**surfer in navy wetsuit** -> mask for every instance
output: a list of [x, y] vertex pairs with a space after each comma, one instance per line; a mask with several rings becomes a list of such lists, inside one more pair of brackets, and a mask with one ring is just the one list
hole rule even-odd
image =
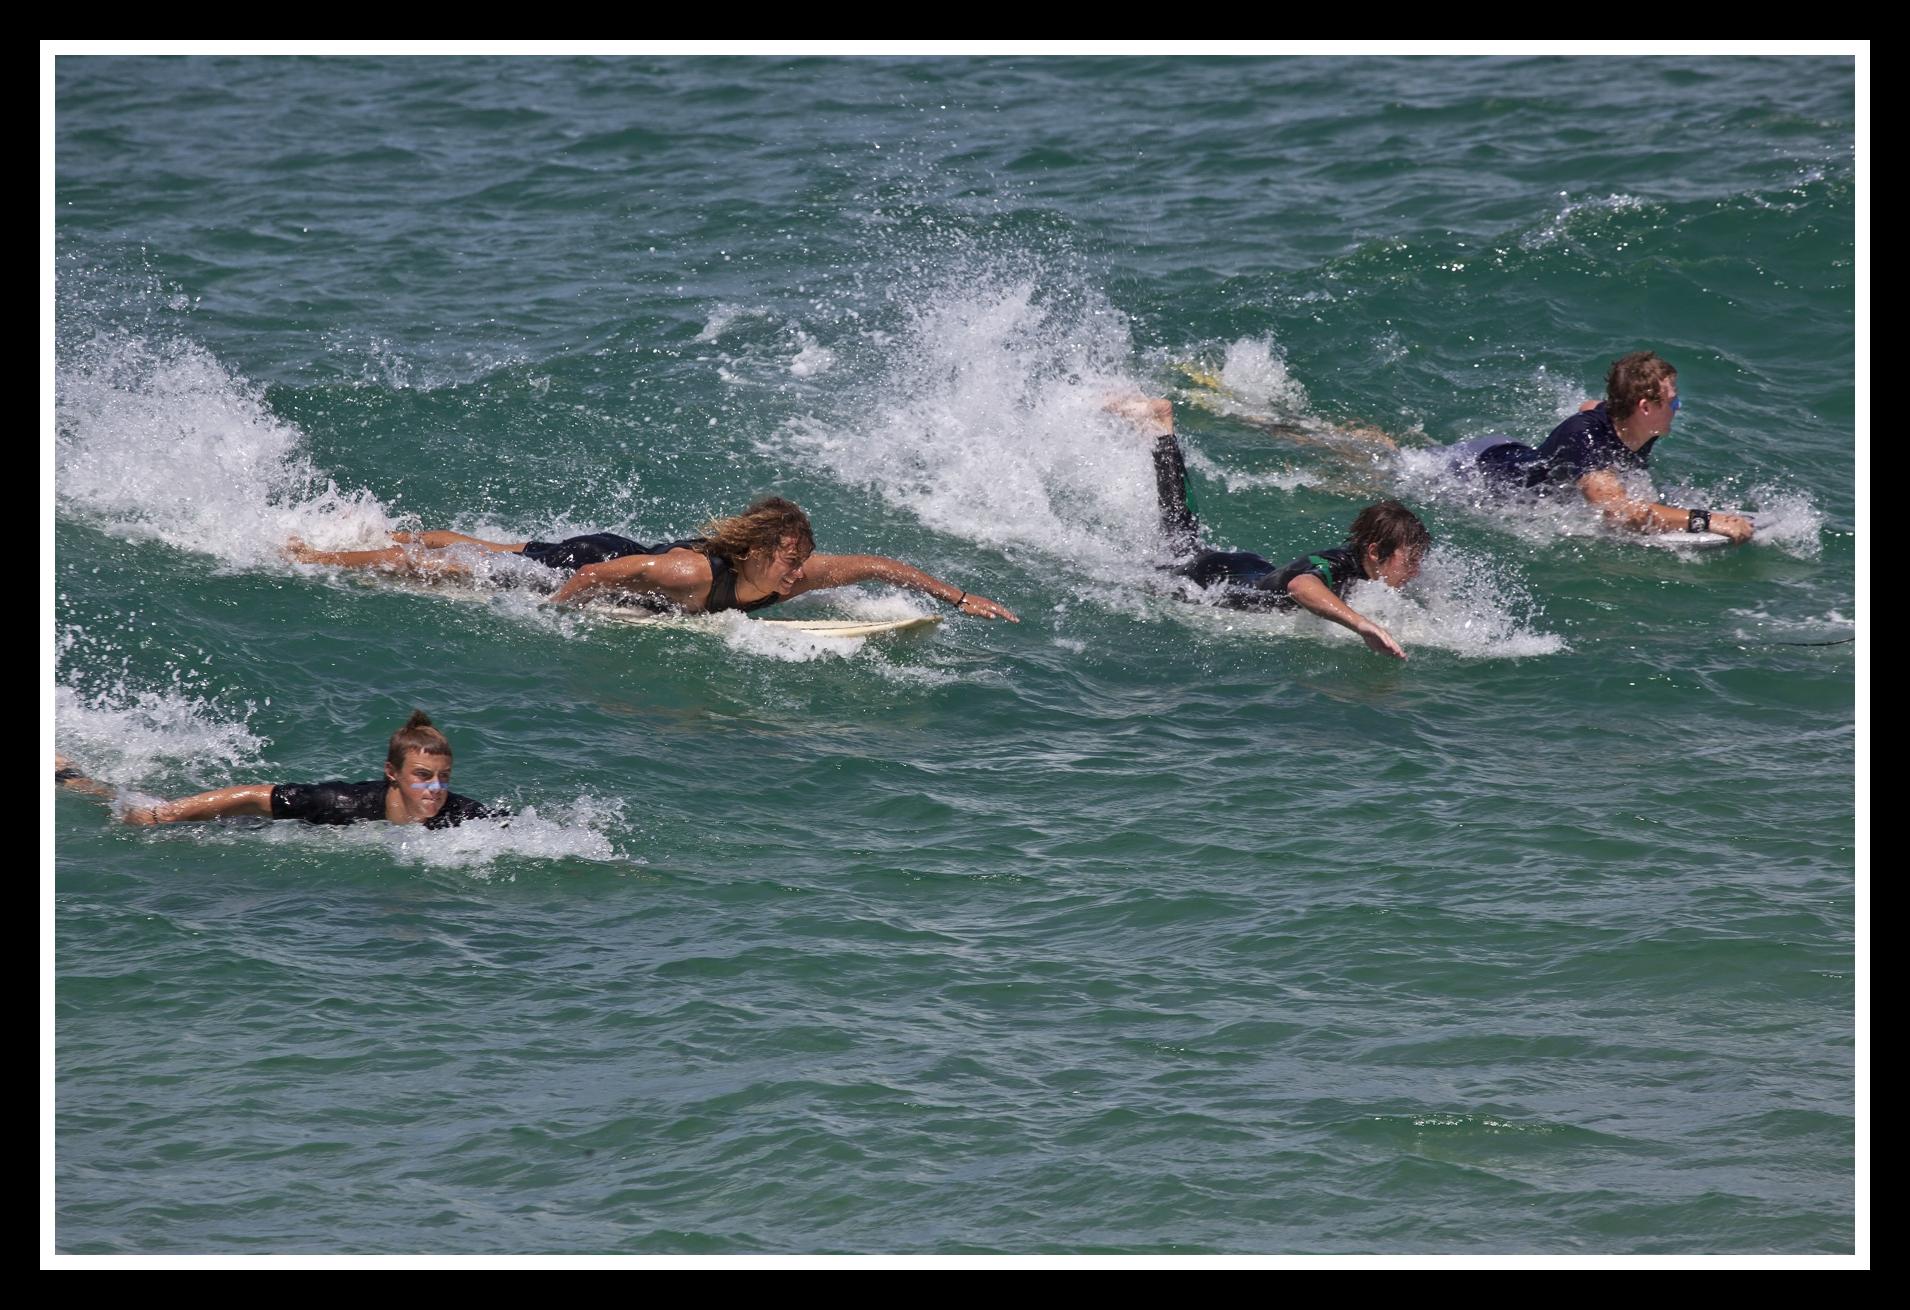
[[1606, 400], [1586, 402], [1578, 412], [1560, 424], [1536, 450], [1499, 434], [1481, 437], [1447, 448], [1456, 473], [1478, 477], [1501, 489], [1528, 489], [1542, 494], [1557, 486], [1571, 484], [1615, 526], [1641, 533], [1714, 532], [1738, 543], [1750, 540], [1755, 526], [1746, 516], [1662, 504], [1630, 494], [1623, 475], [1646, 470], [1654, 443], [1669, 431], [1680, 406], [1675, 368], [1651, 351], [1631, 353], [1613, 362], [1608, 374]]
[[692, 613], [758, 609], [812, 591], [875, 580], [920, 591], [970, 615], [1019, 621], [1006, 607], [892, 558], [872, 555], [825, 555], [815, 553], [813, 532], [806, 514], [789, 500], [773, 496], [760, 498], [740, 514], [712, 520], [696, 538], [648, 545], [611, 533], [588, 534], [557, 542], [495, 542], [450, 531], [392, 533], [393, 546], [381, 550], [326, 552], [294, 540], [286, 551], [296, 562], [382, 570], [434, 579], [467, 575], [472, 571], [468, 551], [518, 555], [553, 568], [574, 571], [551, 598], [556, 603], [571, 603], [606, 595], [621, 595], [640, 604]]
[[1398, 589], [1416, 576], [1432, 538], [1422, 522], [1399, 501], [1386, 500], [1367, 506], [1357, 517], [1344, 545], [1314, 552], [1279, 566], [1252, 552], [1214, 551], [1203, 546], [1198, 523], [1187, 503], [1185, 463], [1174, 430], [1171, 404], [1167, 400], [1136, 397], [1115, 400], [1107, 408], [1135, 422], [1151, 439], [1162, 528], [1176, 560], [1172, 570], [1203, 588], [1218, 605], [1247, 609], [1305, 609], [1355, 632], [1375, 652], [1406, 659], [1404, 650], [1385, 628], [1347, 605], [1343, 598], [1355, 581], [1376, 580]]
[[[449, 791], [453, 755], [448, 740], [422, 711], [414, 711], [407, 723], [390, 738], [383, 781], [304, 784], [250, 784], [224, 788], [150, 806], [127, 808], [123, 820], [134, 825], [153, 825], [247, 816], [332, 825], [381, 820], [397, 824], [419, 824], [431, 830], [457, 826], [469, 819], [506, 818], [509, 814]], [[82, 774], [63, 757], [55, 756], [55, 780], [69, 789], [110, 799], [115, 790]]]

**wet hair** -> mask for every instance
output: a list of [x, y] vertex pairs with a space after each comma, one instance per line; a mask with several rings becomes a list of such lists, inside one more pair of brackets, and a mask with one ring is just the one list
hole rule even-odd
[[799, 549], [806, 555], [815, 550], [813, 531], [806, 513], [791, 501], [777, 496], [764, 496], [753, 502], [740, 514], [712, 519], [701, 528], [702, 549], [708, 554], [722, 557], [733, 563], [760, 550], [773, 555], [787, 538], [794, 538]]
[[1606, 379], [1608, 412], [1614, 420], [1629, 417], [1643, 400], [1662, 403], [1664, 399], [1663, 389], [1665, 381], [1677, 378], [1677, 369], [1651, 351], [1639, 351], [1623, 356], [1612, 363]]
[[1431, 545], [1431, 534], [1422, 521], [1399, 501], [1388, 499], [1369, 505], [1357, 516], [1348, 534], [1347, 544], [1364, 565], [1368, 545], [1377, 548], [1377, 559], [1384, 561], [1403, 548], [1421, 556]]
[[388, 751], [388, 762], [394, 770], [401, 769], [409, 753], [416, 752], [450, 759], [453, 753], [449, 742], [443, 733], [433, 726], [432, 721], [423, 711], [414, 709], [404, 726], [394, 733], [390, 739]]

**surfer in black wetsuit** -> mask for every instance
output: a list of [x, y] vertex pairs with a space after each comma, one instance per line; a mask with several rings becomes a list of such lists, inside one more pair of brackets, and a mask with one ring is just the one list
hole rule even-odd
[[1623, 482], [1623, 475], [1646, 470], [1654, 443], [1669, 431], [1680, 406], [1675, 368], [1652, 352], [1641, 350], [1615, 360], [1608, 373], [1606, 400], [1589, 402], [1558, 426], [1536, 450], [1502, 435], [1481, 436], [1448, 448], [1454, 470], [1503, 490], [1523, 489], [1542, 493], [1570, 483], [1615, 526], [1645, 534], [1713, 531], [1738, 544], [1750, 540], [1755, 525], [1745, 516], [1672, 506], [1632, 496]]
[[500, 543], [448, 531], [392, 533], [393, 546], [382, 550], [331, 552], [314, 550], [295, 539], [286, 550], [296, 562], [384, 570], [435, 579], [470, 574], [469, 557], [459, 558], [459, 549], [516, 555], [573, 574], [551, 597], [554, 603], [574, 603], [610, 592], [650, 607], [692, 613], [756, 610], [810, 591], [876, 580], [919, 591], [970, 615], [1019, 621], [1006, 607], [891, 558], [872, 555], [825, 555], [814, 553], [814, 537], [807, 515], [790, 500], [762, 497], [738, 515], [715, 519], [695, 538], [649, 545], [611, 533], [588, 534], [557, 542]]
[[[384, 780], [355, 783], [338, 781], [313, 784], [252, 784], [224, 788], [151, 806], [127, 808], [123, 820], [134, 825], [152, 825], [246, 816], [332, 825], [381, 820], [397, 824], [419, 824], [431, 830], [457, 826], [469, 819], [508, 818], [508, 813], [449, 791], [452, 763], [451, 744], [422, 711], [416, 711], [390, 739]], [[55, 756], [55, 780], [69, 789], [110, 799], [116, 790], [81, 774], [64, 757]]]
[[1383, 627], [1345, 604], [1343, 597], [1354, 582], [1371, 579], [1398, 589], [1417, 575], [1432, 538], [1422, 522], [1400, 502], [1388, 499], [1368, 506], [1356, 518], [1345, 545], [1320, 550], [1277, 567], [1259, 554], [1210, 550], [1202, 544], [1199, 525], [1187, 502], [1185, 462], [1174, 431], [1171, 403], [1165, 400], [1136, 397], [1114, 401], [1108, 408], [1136, 423], [1151, 439], [1162, 528], [1176, 561], [1172, 570], [1208, 592], [1216, 603], [1230, 608], [1290, 610], [1299, 607], [1353, 630], [1373, 651], [1404, 659], [1404, 649]]

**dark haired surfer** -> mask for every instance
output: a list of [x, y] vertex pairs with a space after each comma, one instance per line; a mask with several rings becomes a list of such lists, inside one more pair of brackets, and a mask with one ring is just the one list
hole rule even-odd
[[1245, 609], [1305, 609], [1356, 632], [1371, 650], [1403, 659], [1406, 652], [1384, 628], [1346, 604], [1343, 597], [1355, 581], [1373, 579], [1397, 589], [1416, 576], [1432, 538], [1422, 522], [1399, 501], [1386, 500], [1367, 506], [1356, 518], [1346, 542], [1276, 566], [1257, 553], [1212, 551], [1202, 544], [1199, 525], [1187, 503], [1185, 462], [1174, 431], [1172, 407], [1167, 400], [1136, 397], [1114, 401], [1108, 408], [1135, 422], [1151, 439], [1162, 527], [1177, 561], [1173, 571], [1205, 589], [1218, 588], [1218, 604]]

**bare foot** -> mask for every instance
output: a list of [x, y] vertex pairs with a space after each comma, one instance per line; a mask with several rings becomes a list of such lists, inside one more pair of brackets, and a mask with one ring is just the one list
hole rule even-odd
[[1173, 430], [1172, 404], [1164, 398], [1152, 398], [1136, 394], [1115, 397], [1105, 402], [1103, 407], [1106, 411], [1127, 419], [1146, 430], [1146, 434], [1151, 437], [1171, 434]]

